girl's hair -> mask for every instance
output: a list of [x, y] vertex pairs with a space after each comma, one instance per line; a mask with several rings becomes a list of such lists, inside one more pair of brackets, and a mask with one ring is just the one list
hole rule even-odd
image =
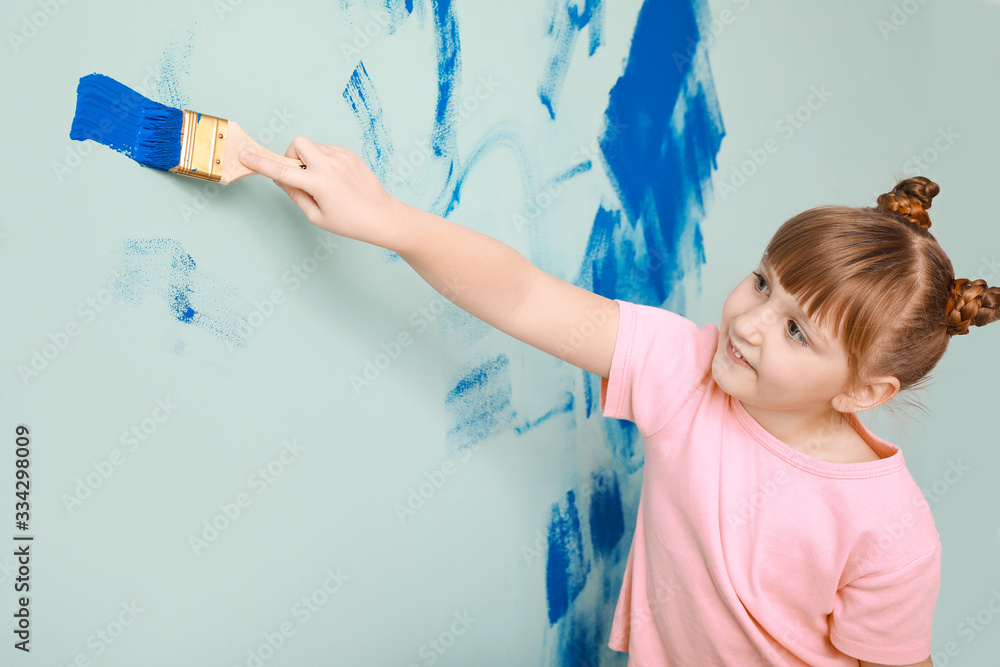
[[887, 374], [900, 380], [900, 390], [917, 387], [943, 356], [951, 336], [968, 334], [970, 323], [981, 327], [1000, 318], [1000, 288], [987, 286], [984, 280], [955, 279], [952, 263], [929, 230], [931, 223], [927, 211], [941, 188], [924, 176], [901, 180], [891, 192], [879, 196], [875, 207], [822, 206], [804, 212], [783, 223], [769, 243], [762, 258], [788, 293], [795, 297], [809, 316], [836, 331], [848, 352], [850, 377], [856, 386], [865, 379]]

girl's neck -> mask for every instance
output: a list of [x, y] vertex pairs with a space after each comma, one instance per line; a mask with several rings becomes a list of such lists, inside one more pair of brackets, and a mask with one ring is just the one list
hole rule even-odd
[[814, 412], [802, 411], [772, 411], [741, 402], [745, 410], [765, 430], [778, 440], [795, 450], [819, 460], [843, 463], [876, 460], [880, 458], [868, 445], [843, 414], [831, 408]]

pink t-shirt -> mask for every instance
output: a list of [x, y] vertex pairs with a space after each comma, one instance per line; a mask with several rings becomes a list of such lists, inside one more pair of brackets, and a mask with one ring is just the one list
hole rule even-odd
[[929, 506], [906, 467], [899, 448], [873, 435], [853, 414], [845, 415], [881, 460], [849, 464], [824, 462], [789, 447], [764, 430], [738, 401], [721, 390], [712, 377], [711, 364], [720, 333], [713, 323], [699, 329], [692, 321], [664, 309], [619, 301], [621, 317], [609, 378], [601, 378], [601, 408], [605, 416], [634, 421], [645, 442], [645, 461], [637, 521], [609, 642], [610, 649], [629, 652], [629, 667], [728, 665], [858, 666], [858, 659], [887, 664], [911, 664], [930, 656], [932, 621], [940, 584], [940, 541]]

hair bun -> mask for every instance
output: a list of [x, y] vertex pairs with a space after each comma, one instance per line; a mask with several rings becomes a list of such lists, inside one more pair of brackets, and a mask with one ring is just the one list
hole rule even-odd
[[926, 231], [932, 224], [926, 211], [931, 207], [932, 200], [940, 191], [940, 187], [934, 182], [924, 177], [914, 177], [899, 182], [891, 192], [880, 195], [877, 199], [878, 209], [901, 216]]
[[954, 281], [950, 297], [945, 308], [946, 322], [949, 335], [964, 335], [968, 333], [970, 325], [983, 326], [1000, 319], [1000, 288], [989, 287], [983, 279], [971, 280], [960, 278]]

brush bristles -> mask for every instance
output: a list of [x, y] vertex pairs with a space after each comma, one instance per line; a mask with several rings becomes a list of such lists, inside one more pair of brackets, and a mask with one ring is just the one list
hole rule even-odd
[[182, 111], [152, 101], [111, 78], [100, 74], [91, 74], [81, 78], [77, 90], [77, 104], [70, 134], [70, 139], [81, 140], [92, 139], [128, 156], [144, 166], [167, 171], [178, 165], [180, 159], [181, 141]]

